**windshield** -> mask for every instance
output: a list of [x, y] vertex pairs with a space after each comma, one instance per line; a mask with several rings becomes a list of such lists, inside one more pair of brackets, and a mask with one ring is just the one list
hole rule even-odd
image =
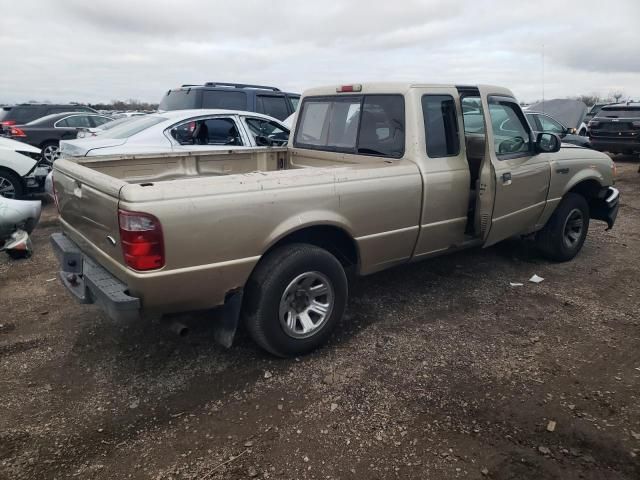
[[160, 111], [167, 111], [189, 109], [197, 108], [196, 102], [197, 96], [197, 90], [193, 90], [190, 88], [186, 89], [170, 90], [161, 101], [158, 107]]
[[157, 116], [147, 116], [141, 117], [133, 118], [126, 122], [106, 131], [102, 136], [109, 138], [119, 139], [128, 138], [148, 128], [167, 120], [167, 117]]

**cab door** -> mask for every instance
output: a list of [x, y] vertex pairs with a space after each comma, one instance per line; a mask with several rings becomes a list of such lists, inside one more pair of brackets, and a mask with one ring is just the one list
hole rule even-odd
[[[491, 165], [486, 165], [481, 175], [481, 184], [485, 176], [485, 184], [495, 183], [493, 206], [489, 228], [483, 229], [482, 236], [486, 247], [511, 236], [524, 233], [536, 224], [545, 207], [550, 181], [550, 164], [545, 155], [536, 155], [534, 147], [534, 136], [522, 111], [515, 99], [503, 91], [497, 94], [492, 91], [490, 86], [480, 88], [487, 132], [485, 158], [491, 159]], [[488, 206], [479, 205], [479, 216], [487, 215]], [[488, 175], [492, 175], [491, 182], [486, 181]]]

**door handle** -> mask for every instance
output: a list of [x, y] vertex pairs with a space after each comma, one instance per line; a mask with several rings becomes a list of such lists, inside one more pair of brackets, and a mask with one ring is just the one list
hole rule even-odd
[[507, 172], [502, 174], [502, 179], [503, 185], [510, 185], [512, 181], [512, 177], [511, 172]]

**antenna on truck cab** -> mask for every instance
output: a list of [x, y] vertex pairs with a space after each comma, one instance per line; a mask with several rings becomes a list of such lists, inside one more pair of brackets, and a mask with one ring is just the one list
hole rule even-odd
[[542, 47], [542, 111], [544, 114], [545, 88], [545, 46], [543, 42]]

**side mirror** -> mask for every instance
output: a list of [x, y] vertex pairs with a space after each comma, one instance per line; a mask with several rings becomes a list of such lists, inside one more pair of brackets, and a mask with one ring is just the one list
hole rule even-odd
[[536, 137], [535, 148], [537, 153], [550, 153], [559, 152], [561, 145], [561, 140], [559, 136], [555, 134], [549, 133], [538, 133]]

